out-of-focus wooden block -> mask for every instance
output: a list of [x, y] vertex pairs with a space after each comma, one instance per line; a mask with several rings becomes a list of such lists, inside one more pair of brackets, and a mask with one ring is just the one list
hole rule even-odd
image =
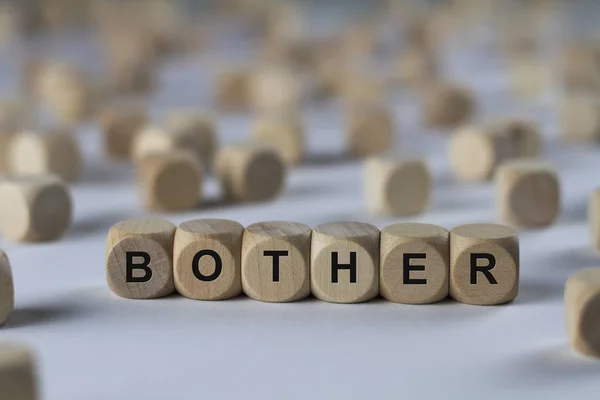
[[552, 79], [551, 70], [548, 68], [547, 61], [538, 56], [524, 55], [511, 60], [511, 64], [509, 68], [509, 76], [513, 92], [517, 96], [526, 99], [533, 99], [537, 98], [550, 88]]
[[286, 114], [284, 115], [278, 114], [276, 115], [269, 115], [262, 117], [256, 121], [252, 130], [253, 137], [258, 140], [273, 147], [281, 156], [284, 161], [289, 165], [295, 165], [300, 163], [303, 159], [305, 151], [305, 142], [304, 127], [299, 115], [293, 114]]
[[242, 292], [241, 269], [241, 258], [242, 238], [244, 227], [237, 222], [220, 219], [199, 219], [185, 222], [179, 225], [175, 234], [174, 251], [174, 277], [176, 290], [181, 294], [189, 298], [201, 300], [222, 300], [236, 297]]
[[368, 210], [375, 214], [382, 214], [402, 216], [416, 214], [424, 211], [429, 203], [431, 184], [430, 173], [425, 160], [417, 157], [389, 156], [378, 156], [367, 159], [364, 164], [363, 191]]
[[24, 131], [16, 134], [10, 143], [8, 164], [11, 172], [18, 174], [35, 174], [50, 173], [55, 174], [65, 181], [70, 182], [77, 180], [80, 176], [82, 171], [82, 163], [80, 149], [75, 139], [69, 131], [58, 129], [40, 133], [29, 131]]
[[181, 211], [191, 209], [200, 205], [203, 177], [203, 166], [193, 153], [186, 151], [174, 151], [161, 153], [151, 154], [139, 160], [136, 166], [139, 185], [145, 208], [149, 210], [162, 211]]
[[489, 129], [493, 130], [496, 134], [505, 138], [504, 151], [507, 157], [514, 158], [536, 158], [540, 156], [543, 150], [543, 143], [542, 136], [539, 125], [535, 122], [527, 119], [519, 118], [508, 118], [495, 121], [489, 125]]
[[250, 94], [253, 107], [256, 111], [264, 113], [290, 113], [298, 110], [302, 101], [302, 91], [299, 76], [289, 68], [281, 66], [264, 66], [256, 69], [251, 77], [250, 84]]
[[342, 78], [339, 90], [342, 100], [351, 110], [355, 110], [356, 108], [365, 106], [365, 104], [371, 104], [384, 103], [386, 100], [386, 95], [384, 83], [382, 78], [371, 73], [352, 71], [338, 71], [337, 74]]
[[34, 354], [27, 346], [21, 344], [11, 343], [2, 343], [0, 346], [0, 385], [2, 398], [8, 400], [39, 400], [39, 388], [37, 380], [36, 361]]
[[176, 228], [171, 222], [158, 219], [132, 219], [119, 222], [111, 227], [108, 234], [106, 256], [106, 274], [108, 285], [114, 293], [121, 297], [135, 299], [146, 299], [163, 297], [174, 293], [173, 264], [173, 246]]
[[166, 116], [164, 126], [165, 130], [176, 144], [176, 147], [193, 151], [201, 162], [206, 166], [212, 165], [213, 160], [218, 144], [218, 138], [215, 124], [210, 116], [193, 110], [181, 110], [171, 112]]
[[399, 223], [388, 226], [381, 231], [380, 262], [380, 287], [381, 295], [388, 300], [398, 303], [413, 304], [424, 304], [433, 303], [444, 299], [448, 296], [449, 288], [449, 233], [446, 229], [434, 225], [419, 223]]
[[600, 335], [598, 335], [600, 328], [600, 321], [598, 318], [600, 311], [600, 268], [587, 268], [578, 271], [571, 275], [566, 283], [564, 296], [566, 329], [571, 347], [578, 352], [584, 355], [598, 358], [600, 355]]
[[410, 48], [400, 54], [397, 64], [397, 71], [399, 84], [414, 88], [422, 88], [438, 80], [439, 70], [438, 62], [433, 54], [422, 49], [418, 48]]
[[600, 250], [600, 187], [592, 192], [589, 199], [588, 208], [588, 222], [590, 229], [590, 234], [592, 246], [597, 250]]
[[519, 283], [519, 244], [516, 231], [510, 227], [494, 224], [469, 224], [458, 226], [450, 231], [450, 280], [449, 293], [454, 299], [463, 303], [477, 305], [495, 305], [510, 302], [517, 296]]
[[249, 109], [251, 102], [250, 87], [251, 75], [251, 71], [244, 69], [234, 69], [221, 71], [217, 74], [215, 82], [215, 103], [221, 110], [230, 111], [237, 111]]
[[40, 174], [36, 175], [8, 176], [0, 180], [0, 204], [4, 205], [0, 210], [0, 230], [5, 237], [17, 241], [23, 241], [38, 242], [55, 240], [62, 236], [71, 224], [72, 216], [72, 201], [70, 192], [66, 184], [55, 175]]
[[355, 104], [355, 106], [348, 110], [347, 125], [346, 131], [347, 135], [347, 144], [348, 150], [354, 157], [365, 157], [380, 154], [394, 148], [396, 141], [396, 125], [392, 113], [384, 106], [378, 103]]
[[229, 145], [220, 149], [216, 156], [214, 170], [219, 180], [224, 194], [227, 199], [233, 201], [264, 201], [274, 199], [282, 190], [285, 182], [286, 172], [286, 166], [279, 153], [267, 145], [247, 143], [245, 144]]
[[473, 93], [467, 88], [457, 85], [445, 83], [431, 84], [428, 88], [424, 90], [422, 107], [425, 121], [428, 126], [435, 128], [453, 128], [466, 123], [470, 120], [475, 112], [476, 106]]
[[111, 157], [117, 159], [128, 159], [131, 155], [134, 138], [143, 128], [147, 123], [148, 119], [146, 111], [144, 107], [137, 105], [120, 105], [117, 107], [111, 107], [104, 110], [100, 115], [100, 126], [102, 131], [105, 153]]
[[252, 224], [246, 228], [243, 235], [242, 256], [242, 285], [245, 294], [256, 300], [268, 302], [289, 302], [302, 299], [310, 295], [310, 266], [311, 228], [303, 224], [283, 221], [273, 221]]
[[545, 227], [551, 224], [559, 214], [560, 208], [560, 186], [556, 170], [552, 165], [541, 161], [515, 160], [503, 164], [497, 171], [496, 176], [497, 205], [501, 220], [510, 225], [525, 228]]
[[563, 101], [560, 113], [560, 132], [561, 136], [565, 141], [576, 142], [596, 142], [600, 141], [600, 101], [597, 95], [593, 95], [586, 93], [574, 93], [567, 94]]
[[0, 327], [4, 325], [8, 321], [14, 310], [14, 286], [12, 274], [11, 264], [7, 255], [4, 251], [0, 250]]
[[311, 241], [311, 289], [314, 296], [321, 300], [336, 303], [355, 303], [367, 301], [378, 295], [379, 291], [379, 259], [380, 231], [375, 227], [369, 224], [356, 222], [334, 222], [319, 225], [313, 229]]
[[564, 49], [559, 61], [561, 68], [563, 83], [567, 91], [578, 92], [582, 91], [587, 92], [591, 91], [596, 93], [600, 88], [600, 68], [598, 63], [596, 50], [588, 43], [576, 43], [570, 45]]

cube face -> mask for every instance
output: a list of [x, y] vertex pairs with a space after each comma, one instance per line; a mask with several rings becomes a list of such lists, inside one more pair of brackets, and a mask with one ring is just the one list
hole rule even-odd
[[285, 222], [266, 222], [248, 226], [244, 232], [242, 256], [242, 279], [244, 292], [250, 297], [259, 301], [274, 302], [286, 302], [298, 300], [307, 297], [310, 293], [310, 261], [311, 229], [307, 226], [302, 224]]
[[29, 349], [22, 345], [5, 343], [0, 345], [0, 388], [2, 388], [2, 398], [13, 400], [34, 400], [38, 399], [38, 391], [37, 376], [35, 368], [35, 360], [33, 355]]
[[175, 287], [180, 294], [193, 299], [202, 300], [222, 300], [236, 297], [242, 292], [241, 275], [241, 248], [243, 228], [239, 223], [233, 221], [210, 219], [208, 220], [196, 220], [185, 222], [178, 227], [175, 237], [174, 254], [174, 271]]
[[10, 262], [5, 252], [0, 251], [0, 326], [4, 325], [8, 320], [13, 312], [14, 308], [14, 286]]
[[600, 268], [589, 268], [578, 271], [569, 277], [565, 287], [565, 312], [566, 328], [570, 344], [572, 348], [584, 355], [595, 357], [600, 357], [600, 324], [598, 323], [600, 315]]
[[465, 88], [449, 84], [441, 84], [428, 89], [425, 95], [423, 107], [425, 119], [428, 125], [437, 128], [451, 128], [463, 124], [471, 117], [475, 110], [475, 104], [473, 96], [471, 92]]
[[304, 134], [303, 127], [298, 116], [288, 116], [279, 118], [269, 117], [258, 121], [253, 128], [253, 136], [257, 139], [273, 147], [281, 156], [284, 161], [289, 165], [295, 165], [301, 162], [304, 156]]
[[356, 157], [363, 157], [381, 154], [393, 147], [395, 142], [395, 131], [396, 127], [389, 110], [375, 102], [366, 104], [359, 103], [351, 107], [347, 130], [348, 150], [350, 154]]

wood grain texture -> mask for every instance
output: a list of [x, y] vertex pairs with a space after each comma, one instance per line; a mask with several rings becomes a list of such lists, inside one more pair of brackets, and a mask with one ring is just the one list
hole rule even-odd
[[[256, 300], [268, 302], [289, 302], [302, 299], [310, 295], [310, 266], [311, 228], [303, 224], [283, 221], [271, 221], [252, 224], [245, 229], [243, 237], [242, 254], [242, 284], [245, 294]], [[272, 252], [278, 252], [276, 256]]]
[[304, 127], [299, 115], [293, 113], [283, 115], [279, 114], [275, 115], [267, 115], [262, 117], [256, 121], [252, 129], [252, 134], [253, 138], [273, 147], [280, 155], [283, 160], [289, 165], [297, 165], [303, 160], [305, 151], [305, 142]]
[[[198, 219], [185, 222], [179, 225], [175, 234], [174, 251], [174, 271], [175, 287], [180, 294], [189, 298], [200, 300], [222, 300], [236, 297], [242, 292], [241, 273], [241, 258], [242, 238], [244, 227], [237, 222], [220, 219]], [[202, 255], [194, 262], [199, 253], [206, 250], [214, 251], [220, 259], [220, 272], [218, 271], [217, 262], [215, 256], [210, 254]], [[198, 279], [197, 274], [203, 279]], [[193, 270], [197, 265], [197, 271]]]
[[394, 146], [396, 142], [396, 126], [390, 111], [383, 105], [376, 103], [360, 103], [352, 106], [348, 111], [346, 132], [347, 136], [347, 148], [351, 155], [358, 157], [363, 157], [381, 154]]
[[[311, 241], [311, 289], [314, 296], [321, 300], [336, 303], [355, 303], [367, 301], [377, 296], [379, 292], [379, 259], [380, 231], [375, 227], [369, 224], [357, 222], [333, 222], [319, 225], [313, 229]], [[354, 258], [355, 273], [345, 264], [351, 264]], [[336, 271], [333, 264], [336, 259], [340, 268]]]
[[218, 137], [215, 124], [211, 116], [206, 113], [191, 109], [181, 109], [172, 111], [165, 116], [164, 129], [173, 139], [176, 143], [179, 149], [192, 151], [205, 166], [211, 166], [218, 144]]
[[496, 176], [497, 208], [502, 221], [515, 227], [528, 228], [544, 227], [553, 223], [559, 213], [561, 196], [557, 172], [552, 165], [542, 161], [515, 160], [503, 164], [498, 170]]
[[40, 391], [37, 376], [35, 355], [27, 346], [20, 344], [8, 342], [0, 343], [0, 386], [2, 399], [11, 400], [38, 400]]
[[142, 104], [119, 104], [118, 106], [106, 108], [100, 113], [99, 120], [100, 127], [102, 131], [103, 144], [105, 153], [110, 157], [116, 159], [127, 159], [131, 156], [133, 141], [138, 132], [147, 124], [148, 120], [146, 109]]
[[72, 198], [69, 189], [64, 182], [54, 175], [40, 174], [41, 175], [6, 176], [0, 180], [0, 202], [6, 206], [0, 208], [0, 230], [5, 237], [17, 241], [38, 242], [56, 240], [66, 232], [72, 222]]
[[570, 344], [572, 348], [583, 355], [600, 358], [600, 322], [598, 318], [600, 311], [600, 268], [587, 268], [578, 271], [571, 275], [566, 283], [564, 297], [566, 329]]
[[[173, 246], [176, 228], [171, 222], [158, 219], [130, 219], [118, 223], [112, 226], [108, 234], [106, 256], [106, 274], [108, 285], [114, 293], [121, 297], [135, 299], [146, 299], [163, 297], [174, 293], [173, 266]], [[150, 280], [143, 282], [127, 282], [127, 252], [145, 252], [150, 257], [148, 267], [152, 272]], [[136, 269], [132, 271], [132, 275], [135, 279], [144, 277], [145, 272]], [[133, 265], [142, 263], [141, 257], [132, 257]]]
[[432, 303], [445, 299], [449, 292], [449, 233], [446, 229], [434, 225], [419, 223], [398, 223], [384, 228], [381, 232], [380, 259], [380, 291], [382, 296], [391, 302], [410, 304], [425, 304]]
[[144, 205], [147, 210], [160, 211], [179, 211], [191, 209], [200, 205], [202, 193], [203, 173], [203, 166], [195, 155], [187, 151], [175, 151], [171, 152], [151, 154], [138, 161], [136, 167], [139, 186]]
[[14, 286], [11, 265], [7, 255], [4, 251], [0, 250], [0, 327], [4, 325], [8, 321], [14, 310]]
[[365, 161], [363, 173], [363, 192], [369, 211], [375, 214], [392, 215], [400, 216], [417, 214], [424, 211], [429, 205], [431, 186], [431, 179], [429, 170], [425, 160], [417, 157], [403, 156], [379, 156], [370, 158]]
[[590, 195], [588, 206], [588, 221], [591, 243], [593, 248], [600, 251], [600, 188], [596, 188]]
[[[503, 225], [483, 223], [462, 225], [450, 230], [450, 296], [456, 300], [467, 304], [480, 305], [495, 305], [510, 302], [517, 296], [519, 284], [519, 244], [516, 231], [512, 228]], [[488, 259], [485, 255], [491, 255], [493, 260]]]
[[443, 83], [431, 84], [424, 92], [422, 104], [425, 122], [431, 127], [443, 129], [448, 128], [454, 128], [467, 122], [471, 119], [476, 110], [476, 105], [473, 93], [469, 89], [453, 84]]
[[76, 181], [82, 173], [82, 164], [81, 153], [78, 145], [71, 133], [65, 130], [52, 130], [41, 133], [29, 131], [24, 131], [15, 135], [11, 142], [9, 152], [9, 162], [10, 171], [17, 174], [36, 174], [51, 173], [57, 175], [66, 182]]
[[233, 201], [263, 201], [270, 200], [279, 195], [283, 188], [287, 171], [286, 166], [281, 157], [277, 152], [268, 146], [256, 143], [247, 143], [222, 147], [216, 156], [214, 170], [219, 180], [224, 194], [227, 199]]

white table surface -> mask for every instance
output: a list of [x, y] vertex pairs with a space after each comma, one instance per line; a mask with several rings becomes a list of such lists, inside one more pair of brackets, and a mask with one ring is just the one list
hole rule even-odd
[[[66, 237], [55, 243], [19, 244], [0, 239], [12, 262], [16, 288], [16, 310], [9, 324], [0, 331], [0, 339], [28, 343], [37, 350], [44, 400], [191, 399], [338, 399], [398, 399], [595, 398], [600, 389], [600, 363], [574, 354], [568, 348], [563, 315], [563, 288], [568, 275], [583, 267], [599, 266], [600, 256], [590, 248], [585, 206], [591, 190], [598, 186], [599, 148], [592, 146], [564, 146], [557, 141], [557, 98], [551, 90], [535, 103], [512, 98], [505, 88], [505, 76], [498, 58], [474, 56], [475, 40], [470, 48], [447, 59], [447, 73], [452, 79], [478, 86], [480, 119], [500, 113], [530, 116], [542, 124], [547, 141], [545, 155], [560, 171], [563, 201], [562, 212], [556, 223], [547, 229], [520, 232], [521, 276], [519, 297], [510, 305], [481, 308], [452, 302], [421, 306], [400, 305], [380, 300], [354, 305], [329, 304], [312, 299], [291, 304], [266, 304], [243, 297], [222, 302], [202, 302], [175, 296], [158, 300], [137, 301], [118, 298], [109, 291], [104, 274], [105, 239], [110, 225], [126, 218], [149, 216], [140, 206], [130, 166], [109, 163], [102, 158], [98, 133], [93, 126], [82, 127], [77, 135], [87, 156], [84, 178], [73, 186], [75, 209], [73, 225]], [[399, 148], [427, 156], [435, 178], [431, 206], [425, 214], [406, 219], [375, 217], [366, 212], [361, 190], [361, 163], [345, 161], [338, 156], [343, 148], [342, 120], [337, 107], [310, 105], [306, 114], [312, 162], [290, 171], [284, 193], [276, 201], [264, 204], [220, 205], [214, 200], [219, 190], [211, 177], [206, 184], [207, 206], [186, 213], [153, 215], [179, 223], [192, 218], [229, 218], [245, 224], [266, 220], [296, 220], [313, 226], [327, 221], [350, 220], [370, 222], [381, 228], [397, 221], [423, 221], [447, 227], [469, 222], [496, 221], [493, 183], [465, 184], [455, 181], [448, 170], [445, 134], [427, 132], [420, 126], [418, 105], [410, 94], [396, 94], [389, 99], [397, 113]], [[209, 77], [202, 73], [212, 61], [205, 56], [168, 61], [161, 72], [166, 89], [152, 100], [156, 117], [173, 105], [209, 107]], [[247, 137], [250, 117], [225, 115], [218, 120], [223, 144]], [[13, 73], [21, 53], [5, 49], [4, 77]], [[14, 90], [14, 80], [4, 80], [4, 91]], [[63, 45], [58, 41], [44, 50], [50, 53]]]

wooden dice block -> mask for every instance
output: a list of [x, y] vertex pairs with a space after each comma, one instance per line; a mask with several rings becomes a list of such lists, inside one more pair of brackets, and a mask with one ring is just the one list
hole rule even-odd
[[239, 144], [222, 147], [216, 156], [214, 169], [219, 180], [224, 194], [227, 199], [234, 201], [264, 201], [273, 199], [282, 191], [286, 174], [286, 166], [280, 155], [270, 147], [258, 144]]
[[600, 102], [597, 96], [583, 93], [575, 93], [571, 94], [567, 94], [563, 101], [560, 113], [560, 130], [561, 138], [570, 142], [596, 142], [600, 141]]
[[177, 147], [193, 151], [204, 165], [208, 166], [212, 164], [218, 143], [218, 138], [215, 124], [212, 119], [208, 116], [193, 110], [181, 110], [169, 113], [165, 119], [165, 131], [171, 136]]
[[568, 91], [595, 91], [600, 89], [600, 68], [598, 68], [597, 53], [593, 47], [586, 43], [577, 43], [579, 44], [570, 45], [564, 49], [560, 59], [562, 79], [565, 87]]
[[364, 106], [365, 103], [370, 104], [384, 103], [386, 99], [385, 89], [384, 84], [381, 78], [370, 73], [351, 71], [344, 72], [336, 71], [339, 76], [341, 73], [342, 80], [340, 90], [340, 94], [345, 104], [353, 110], [356, 107]]
[[242, 238], [244, 227], [237, 222], [220, 219], [198, 219], [183, 223], [178, 227], [175, 235], [174, 252], [174, 271], [175, 287], [180, 294], [189, 298], [201, 300], [222, 300], [236, 297], [242, 292], [241, 269], [241, 258]]
[[149, 121], [144, 107], [140, 105], [120, 105], [117, 107], [111, 107], [102, 111], [100, 115], [100, 127], [102, 131], [103, 140], [105, 153], [109, 156], [116, 159], [127, 159], [131, 156], [133, 142], [135, 137]]
[[535, 158], [541, 155], [543, 148], [543, 143], [542, 136], [539, 125], [535, 122], [530, 120], [518, 118], [509, 118], [496, 121], [490, 124], [489, 129], [493, 131], [497, 136], [505, 138], [501, 145], [505, 158]]
[[245, 294], [256, 300], [268, 302], [289, 302], [302, 299], [310, 295], [310, 268], [311, 228], [303, 224], [290, 222], [275, 221], [258, 223], [248, 226], [244, 232], [242, 250], [242, 285]]
[[381, 231], [380, 262], [380, 287], [381, 295], [388, 300], [398, 303], [413, 304], [425, 304], [437, 302], [447, 297], [449, 290], [449, 232], [445, 229], [434, 225], [418, 223], [399, 223], [386, 227]]
[[192, 209], [200, 204], [203, 176], [203, 166], [193, 153], [185, 151], [176, 151], [149, 155], [139, 160], [136, 166], [139, 185], [145, 208], [149, 210], [162, 211], [179, 211]]
[[519, 244], [516, 231], [510, 227], [494, 224], [468, 224], [455, 227], [450, 233], [450, 281], [449, 292], [451, 297], [463, 303], [477, 305], [495, 305], [510, 302], [517, 296], [519, 283]]
[[538, 161], [516, 160], [504, 164], [499, 168], [496, 175], [497, 204], [501, 220], [512, 226], [527, 228], [543, 227], [551, 224], [556, 218], [560, 210], [560, 188], [556, 169], [547, 163]]
[[8, 320], [13, 312], [14, 308], [14, 288], [11, 265], [7, 255], [4, 251], [0, 250], [0, 327], [4, 325]]
[[236, 111], [248, 109], [250, 106], [250, 71], [241, 69], [239, 70], [230, 70], [220, 71], [216, 78], [215, 97], [215, 102], [220, 109], [228, 111]]
[[600, 187], [592, 192], [589, 199], [588, 208], [588, 222], [590, 230], [590, 234], [592, 245], [595, 249], [600, 250]]
[[8, 176], [0, 180], [0, 204], [6, 205], [0, 209], [0, 230], [4, 236], [12, 240], [36, 242], [49, 241], [57, 239], [63, 235], [71, 224], [72, 216], [72, 201], [69, 189], [59, 178], [53, 175], [41, 174], [39, 175]]
[[439, 69], [438, 63], [435, 57], [429, 52], [419, 48], [414, 47], [409, 49], [401, 54], [398, 61], [398, 79], [400, 84], [415, 88], [422, 88], [434, 82], [438, 79]]
[[301, 88], [298, 81], [298, 76], [289, 69], [284, 67], [274, 66], [266, 66], [257, 69], [252, 76], [250, 82], [250, 93], [252, 105], [256, 111], [267, 113], [288, 113], [296, 111], [300, 106], [302, 98]]
[[509, 71], [512, 89], [516, 96], [526, 99], [534, 99], [540, 96], [546, 90], [550, 87], [552, 80], [551, 72], [548, 67], [547, 60], [543, 59], [538, 56], [523, 55], [511, 60], [510, 71]]
[[379, 292], [379, 257], [380, 231], [375, 227], [369, 224], [356, 222], [335, 222], [322, 224], [313, 229], [311, 241], [311, 289], [314, 296], [321, 300], [336, 303], [355, 303], [367, 301], [377, 296]]
[[106, 256], [106, 274], [108, 285], [114, 293], [121, 297], [135, 299], [146, 299], [163, 297], [174, 293], [173, 264], [173, 245], [176, 228], [172, 223], [158, 219], [132, 219], [119, 222], [111, 227], [108, 234]]
[[80, 148], [70, 132], [62, 130], [53, 130], [41, 134], [28, 131], [18, 133], [11, 141], [9, 152], [9, 166], [11, 171], [17, 174], [40, 174], [49, 173], [57, 175], [66, 182], [76, 181], [80, 177], [82, 170], [82, 164]]
[[377, 103], [355, 105], [348, 113], [347, 126], [347, 145], [349, 153], [356, 157], [363, 157], [380, 154], [394, 147], [396, 140], [396, 125], [391, 111], [386, 108], [382, 105]]
[[39, 387], [37, 381], [37, 377], [35, 356], [29, 348], [23, 345], [14, 343], [2, 343], [0, 346], [0, 384], [2, 399], [11, 400], [35, 400], [39, 399]]
[[587, 268], [578, 271], [571, 275], [567, 281], [565, 288], [564, 303], [565, 301], [565, 317], [567, 333], [571, 347], [578, 352], [584, 355], [598, 358], [600, 355], [600, 336], [598, 333], [600, 329], [600, 320], [598, 317], [600, 314], [600, 268]]
[[437, 128], [454, 128], [467, 122], [473, 115], [475, 111], [475, 100], [472, 92], [468, 89], [457, 85], [440, 83], [442, 84], [434, 84], [425, 90], [423, 97], [423, 110], [425, 121], [430, 127]]
[[414, 157], [381, 156], [369, 158], [364, 164], [364, 176], [363, 191], [369, 211], [376, 214], [386, 214], [399, 216], [416, 214], [424, 211], [429, 203], [431, 180], [427, 165], [424, 159]]
[[305, 148], [304, 127], [298, 115], [271, 115], [263, 117], [256, 122], [252, 131], [253, 137], [258, 140], [273, 147], [280, 155], [286, 164], [291, 165], [295, 165], [300, 163], [304, 156]]

